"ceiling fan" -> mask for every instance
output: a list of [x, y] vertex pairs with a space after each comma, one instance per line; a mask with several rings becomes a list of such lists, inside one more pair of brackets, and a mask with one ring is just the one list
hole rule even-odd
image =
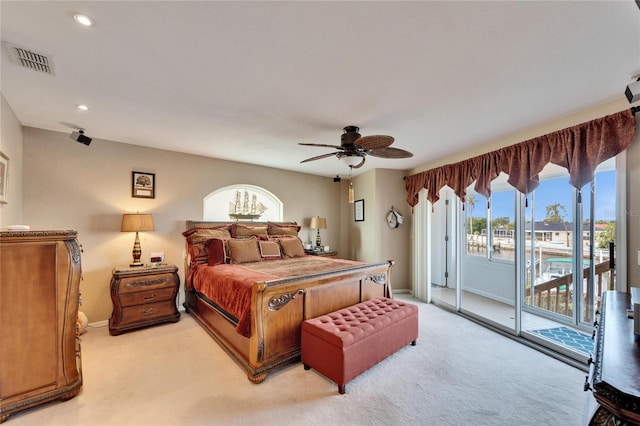
[[335, 156], [352, 168], [359, 168], [363, 166], [367, 155], [382, 158], [408, 158], [413, 156], [413, 154], [405, 150], [389, 147], [394, 141], [393, 136], [381, 135], [372, 135], [362, 137], [357, 126], [346, 126], [343, 130], [341, 137], [341, 145], [316, 144], [312, 143], [299, 143], [300, 145], [322, 147], [335, 148], [338, 152], [332, 152], [309, 158], [300, 162], [303, 163], [326, 158], [331, 156]]

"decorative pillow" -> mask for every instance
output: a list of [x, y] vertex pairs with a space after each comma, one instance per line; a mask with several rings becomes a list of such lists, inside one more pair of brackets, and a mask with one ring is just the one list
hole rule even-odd
[[207, 239], [212, 237], [210, 236], [220, 236], [224, 235], [223, 238], [231, 238], [231, 225], [223, 225], [215, 227], [207, 228], [203, 228], [195, 227], [183, 232], [182, 235], [188, 238], [192, 236], [192, 239], [204, 238]]
[[286, 235], [269, 235], [267, 239], [270, 241], [277, 241], [281, 239], [289, 239], [294, 238], [292, 239], [300, 238], [296, 235], [290, 235], [284, 234]]
[[249, 237], [250, 238], [234, 239], [227, 240], [228, 242], [230, 253], [231, 263], [243, 263], [261, 261], [262, 259], [258, 247], [257, 239]]
[[290, 224], [290, 225], [277, 224], [272, 222], [268, 222], [268, 235], [290, 235], [297, 236], [302, 226]]
[[264, 259], [281, 259], [280, 244], [276, 241], [259, 241], [259, 246], [261, 257]]
[[231, 227], [231, 238], [245, 238], [253, 236], [268, 235], [266, 225], [246, 225], [237, 223], [233, 223]]
[[227, 263], [227, 254], [225, 248], [225, 240], [221, 238], [213, 238], [206, 241], [205, 245], [207, 249], [208, 255], [208, 265], [211, 266]]
[[289, 258], [300, 257], [304, 257], [305, 255], [304, 249], [302, 241], [298, 238], [285, 238], [279, 239], [280, 247], [281, 245], [284, 257]]
[[186, 238], [188, 245], [189, 254], [191, 259], [191, 263], [196, 263], [204, 264], [208, 263], [208, 252], [205, 244], [209, 239], [216, 238], [220, 238], [227, 239], [231, 237], [228, 227], [215, 228], [196, 228], [183, 232], [183, 234]]

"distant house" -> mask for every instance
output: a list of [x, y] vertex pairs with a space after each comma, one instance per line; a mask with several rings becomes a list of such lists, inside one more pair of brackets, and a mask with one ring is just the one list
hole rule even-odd
[[[554, 242], [568, 246], [571, 245], [572, 238], [573, 222], [560, 222], [538, 221], [534, 223], [534, 234], [536, 241]], [[590, 226], [587, 224], [583, 224], [582, 229], [582, 240], [589, 240], [590, 236]], [[598, 223], [594, 225], [594, 231], [596, 238], [598, 234], [606, 229], [607, 225]], [[530, 224], [527, 224], [525, 231], [525, 239], [531, 239], [531, 233]]]

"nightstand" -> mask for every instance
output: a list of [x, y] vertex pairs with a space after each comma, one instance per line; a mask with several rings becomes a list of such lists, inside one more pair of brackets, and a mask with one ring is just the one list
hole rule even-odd
[[305, 254], [310, 255], [325, 257], [332, 258], [337, 258], [337, 251], [334, 251], [336, 250], [326, 252], [326, 251], [305, 250]]
[[180, 281], [177, 272], [178, 268], [173, 265], [152, 266], [132, 267], [126, 266], [115, 268], [111, 279], [110, 290], [113, 307], [113, 312], [109, 322], [109, 331], [111, 335], [117, 335], [125, 331], [166, 322], [175, 322], [179, 320], [180, 314], [177, 309], [176, 302]]

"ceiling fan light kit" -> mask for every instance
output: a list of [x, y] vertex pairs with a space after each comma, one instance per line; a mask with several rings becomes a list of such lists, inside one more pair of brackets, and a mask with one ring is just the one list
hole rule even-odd
[[364, 163], [364, 157], [347, 155], [343, 156], [340, 156], [339, 159], [345, 164], [349, 167], [355, 167], [359, 165], [360, 163]]

